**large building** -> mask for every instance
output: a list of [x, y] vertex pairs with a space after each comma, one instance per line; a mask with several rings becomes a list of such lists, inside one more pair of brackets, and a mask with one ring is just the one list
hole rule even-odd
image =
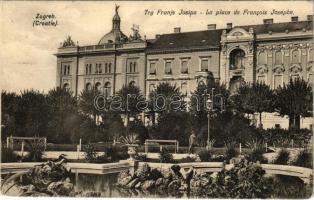
[[[227, 85], [233, 92], [241, 82], [264, 82], [274, 89], [291, 79], [299, 77], [312, 82], [313, 50], [313, 15], [308, 15], [306, 20], [301, 21], [296, 17], [291, 17], [291, 22], [279, 23], [274, 23], [273, 19], [264, 19], [262, 24], [242, 26], [233, 26], [232, 23], [227, 23], [225, 29], [216, 29], [216, 24], [209, 24], [206, 30], [191, 32], [181, 32], [180, 27], [174, 28], [174, 33], [168, 34], [157, 34], [154, 39], [142, 38], [135, 27], [133, 36], [127, 37], [120, 29], [121, 20], [116, 6], [116, 12], [112, 21], [112, 30], [101, 38], [97, 44], [88, 46], [78, 46], [69, 38], [62, 44], [57, 53], [57, 86], [66, 87], [77, 95], [85, 88], [96, 88], [103, 91], [108, 95], [113, 95], [125, 84], [133, 84], [138, 86], [144, 94], [148, 95], [159, 83], [167, 81], [180, 87], [183, 94], [189, 95], [198, 85], [206, 82], [208, 76], [212, 76], [218, 81]], [[263, 118], [265, 128], [272, 127], [277, 123], [286, 128], [288, 124], [288, 119], [279, 117], [272, 114], [264, 114]], [[312, 123], [310, 119], [301, 119], [301, 126], [308, 127]]]

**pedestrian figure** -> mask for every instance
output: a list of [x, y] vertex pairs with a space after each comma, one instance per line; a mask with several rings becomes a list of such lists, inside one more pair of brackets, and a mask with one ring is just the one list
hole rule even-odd
[[196, 136], [194, 131], [192, 130], [191, 134], [189, 138], [189, 153], [194, 153], [194, 152], [193, 149], [194, 151], [194, 147], [196, 144]]

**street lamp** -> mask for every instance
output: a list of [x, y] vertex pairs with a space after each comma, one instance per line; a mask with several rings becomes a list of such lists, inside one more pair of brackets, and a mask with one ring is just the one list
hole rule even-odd
[[212, 109], [213, 101], [209, 98], [208, 100], [207, 98], [206, 105], [207, 109], [208, 113], [207, 111], [208, 125], [208, 132], [207, 141], [207, 145], [206, 147], [208, 151], [210, 148], [210, 113]]
[[207, 143], [207, 147], [206, 145], [207, 150], [211, 150], [210, 149], [212, 145], [210, 142], [210, 115], [214, 110], [215, 97], [216, 99], [217, 97], [220, 101], [221, 112], [225, 111], [224, 110], [224, 99], [223, 95], [219, 93], [214, 95], [214, 89], [216, 88], [212, 88], [211, 93], [211, 97], [209, 94], [209, 97], [206, 102], [207, 113], [208, 123], [208, 130]]

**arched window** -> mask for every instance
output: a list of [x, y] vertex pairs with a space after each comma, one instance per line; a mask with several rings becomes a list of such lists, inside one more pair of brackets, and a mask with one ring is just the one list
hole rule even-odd
[[131, 81], [129, 84], [129, 86], [136, 86], [136, 85], [135, 81]]
[[185, 97], [187, 94], [187, 83], [182, 83], [181, 86], [181, 92]]
[[275, 56], [275, 65], [281, 65], [282, 63], [282, 52], [280, 51], [276, 51]]
[[198, 82], [198, 86], [205, 86], [204, 80], [203, 82], [202, 80]]
[[67, 91], [71, 90], [70, 89], [70, 85], [67, 83], [66, 82], [63, 86], [63, 88]]
[[241, 49], [236, 49], [232, 51], [231, 50], [230, 57], [230, 67], [231, 71], [233, 69], [243, 69], [244, 67], [245, 52]]
[[293, 50], [292, 53], [292, 64], [296, 64], [299, 63], [299, 51], [297, 50]]
[[105, 86], [105, 92], [104, 90], [105, 94], [106, 97], [111, 95], [111, 86], [110, 82], [106, 82], [104, 86]]
[[101, 83], [99, 82], [98, 81], [95, 85], [95, 90], [100, 91], [101, 87]]
[[266, 53], [267, 52], [263, 51], [259, 53], [258, 60], [259, 65], [266, 65], [267, 64], [267, 60]]
[[150, 84], [149, 87], [149, 92], [151, 92], [155, 90], [155, 84]]
[[86, 83], [85, 87], [87, 90], [91, 90], [92, 88], [92, 87], [91, 83]]

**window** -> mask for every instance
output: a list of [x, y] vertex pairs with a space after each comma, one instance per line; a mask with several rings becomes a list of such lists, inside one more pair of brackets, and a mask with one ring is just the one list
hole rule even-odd
[[275, 65], [281, 65], [282, 63], [282, 52], [281, 51], [277, 51], [275, 54]]
[[136, 85], [135, 81], [131, 81], [129, 84], [129, 86], [136, 86]]
[[185, 96], [187, 96], [187, 83], [182, 83], [181, 86], [181, 93]]
[[85, 88], [85, 89], [90, 90], [92, 89], [92, 87], [91, 83], [86, 83]]
[[106, 63], [105, 66], [105, 73], [108, 74], [106, 73], [111, 73], [111, 63]]
[[150, 84], [149, 87], [149, 92], [151, 92], [155, 90], [155, 84]]
[[104, 90], [105, 93], [106, 98], [107, 97], [111, 95], [111, 86], [110, 82], [106, 82], [104, 86], [105, 86], [105, 92]]
[[61, 73], [66, 76], [70, 75], [70, 65], [68, 64], [62, 64]]
[[100, 91], [101, 89], [101, 83], [99, 82], [98, 81], [95, 85], [95, 90]]
[[95, 73], [98, 74], [98, 70], [99, 70], [97, 62], [96, 64]]
[[282, 86], [283, 80], [283, 76], [281, 75], [274, 75], [274, 89], [279, 88], [277, 87]]
[[181, 63], [181, 73], [183, 74], [187, 74], [188, 72], [188, 61], [186, 60], [182, 60]]
[[266, 65], [267, 61], [266, 53], [267, 52], [263, 51], [259, 53], [258, 62], [260, 65]]
[[294, 50], [293, 52], [292, 50], [292, 64], [300, 63], [299, 62], [299, 51], [298, 50]]
[[150, 65], [149, 74], [154, 75], [156, 74], [156, 63], [155, 62], [151, 62]]
[[165, 64], [165, 74], [171, 74], [172, 73], [171, 66], [171, 61], [166, 61]]
[[101, 74], [102, 74], [102, 64], [100, 62], [98, 65], [98, 73]]
[[300, 74], [294, 74], [289, 77], [293, 80], [291, 81], [295, 81], [295, 80], [300, 78], [299, 75]]
[[201, 71], [203, 71], [207, 72], [208, 71], [208, 67], [209, 63], [208, 59], [202, 59], [201, 62]]
[[70, 89], [70, 85], [67, 83], [66, 82], [63, 86], [63, 88], [67, 91], [71, 90]]
[[91, 74], [92, 72], [92, 64], [86, 64], [85, 68], [86, 67], [86, 69], [85, 69], [86, 71], [85, 70], [86, 73], [87, 74]]
[[263, 74], [262, 76], [258, 76], [258, 80], [256, 80], [260, 83], [266, 83], [266, 78]]
[[129, 62], [127, 69], [127, 72], [130, 73], [136, 73], [137, 71], [137, 63], [134, 61], [130, 62]]
[[280, 124], [275, 124], [275, 128], [278, 129], [282, 128], [281, 127]]
[[230, 64], [229, 68], [231, 69], [229, 70], [238, 69], [243, 69], [244, 67], [245, 52], [241, 49], [235, 49], [231, 51], [229, 60]]

